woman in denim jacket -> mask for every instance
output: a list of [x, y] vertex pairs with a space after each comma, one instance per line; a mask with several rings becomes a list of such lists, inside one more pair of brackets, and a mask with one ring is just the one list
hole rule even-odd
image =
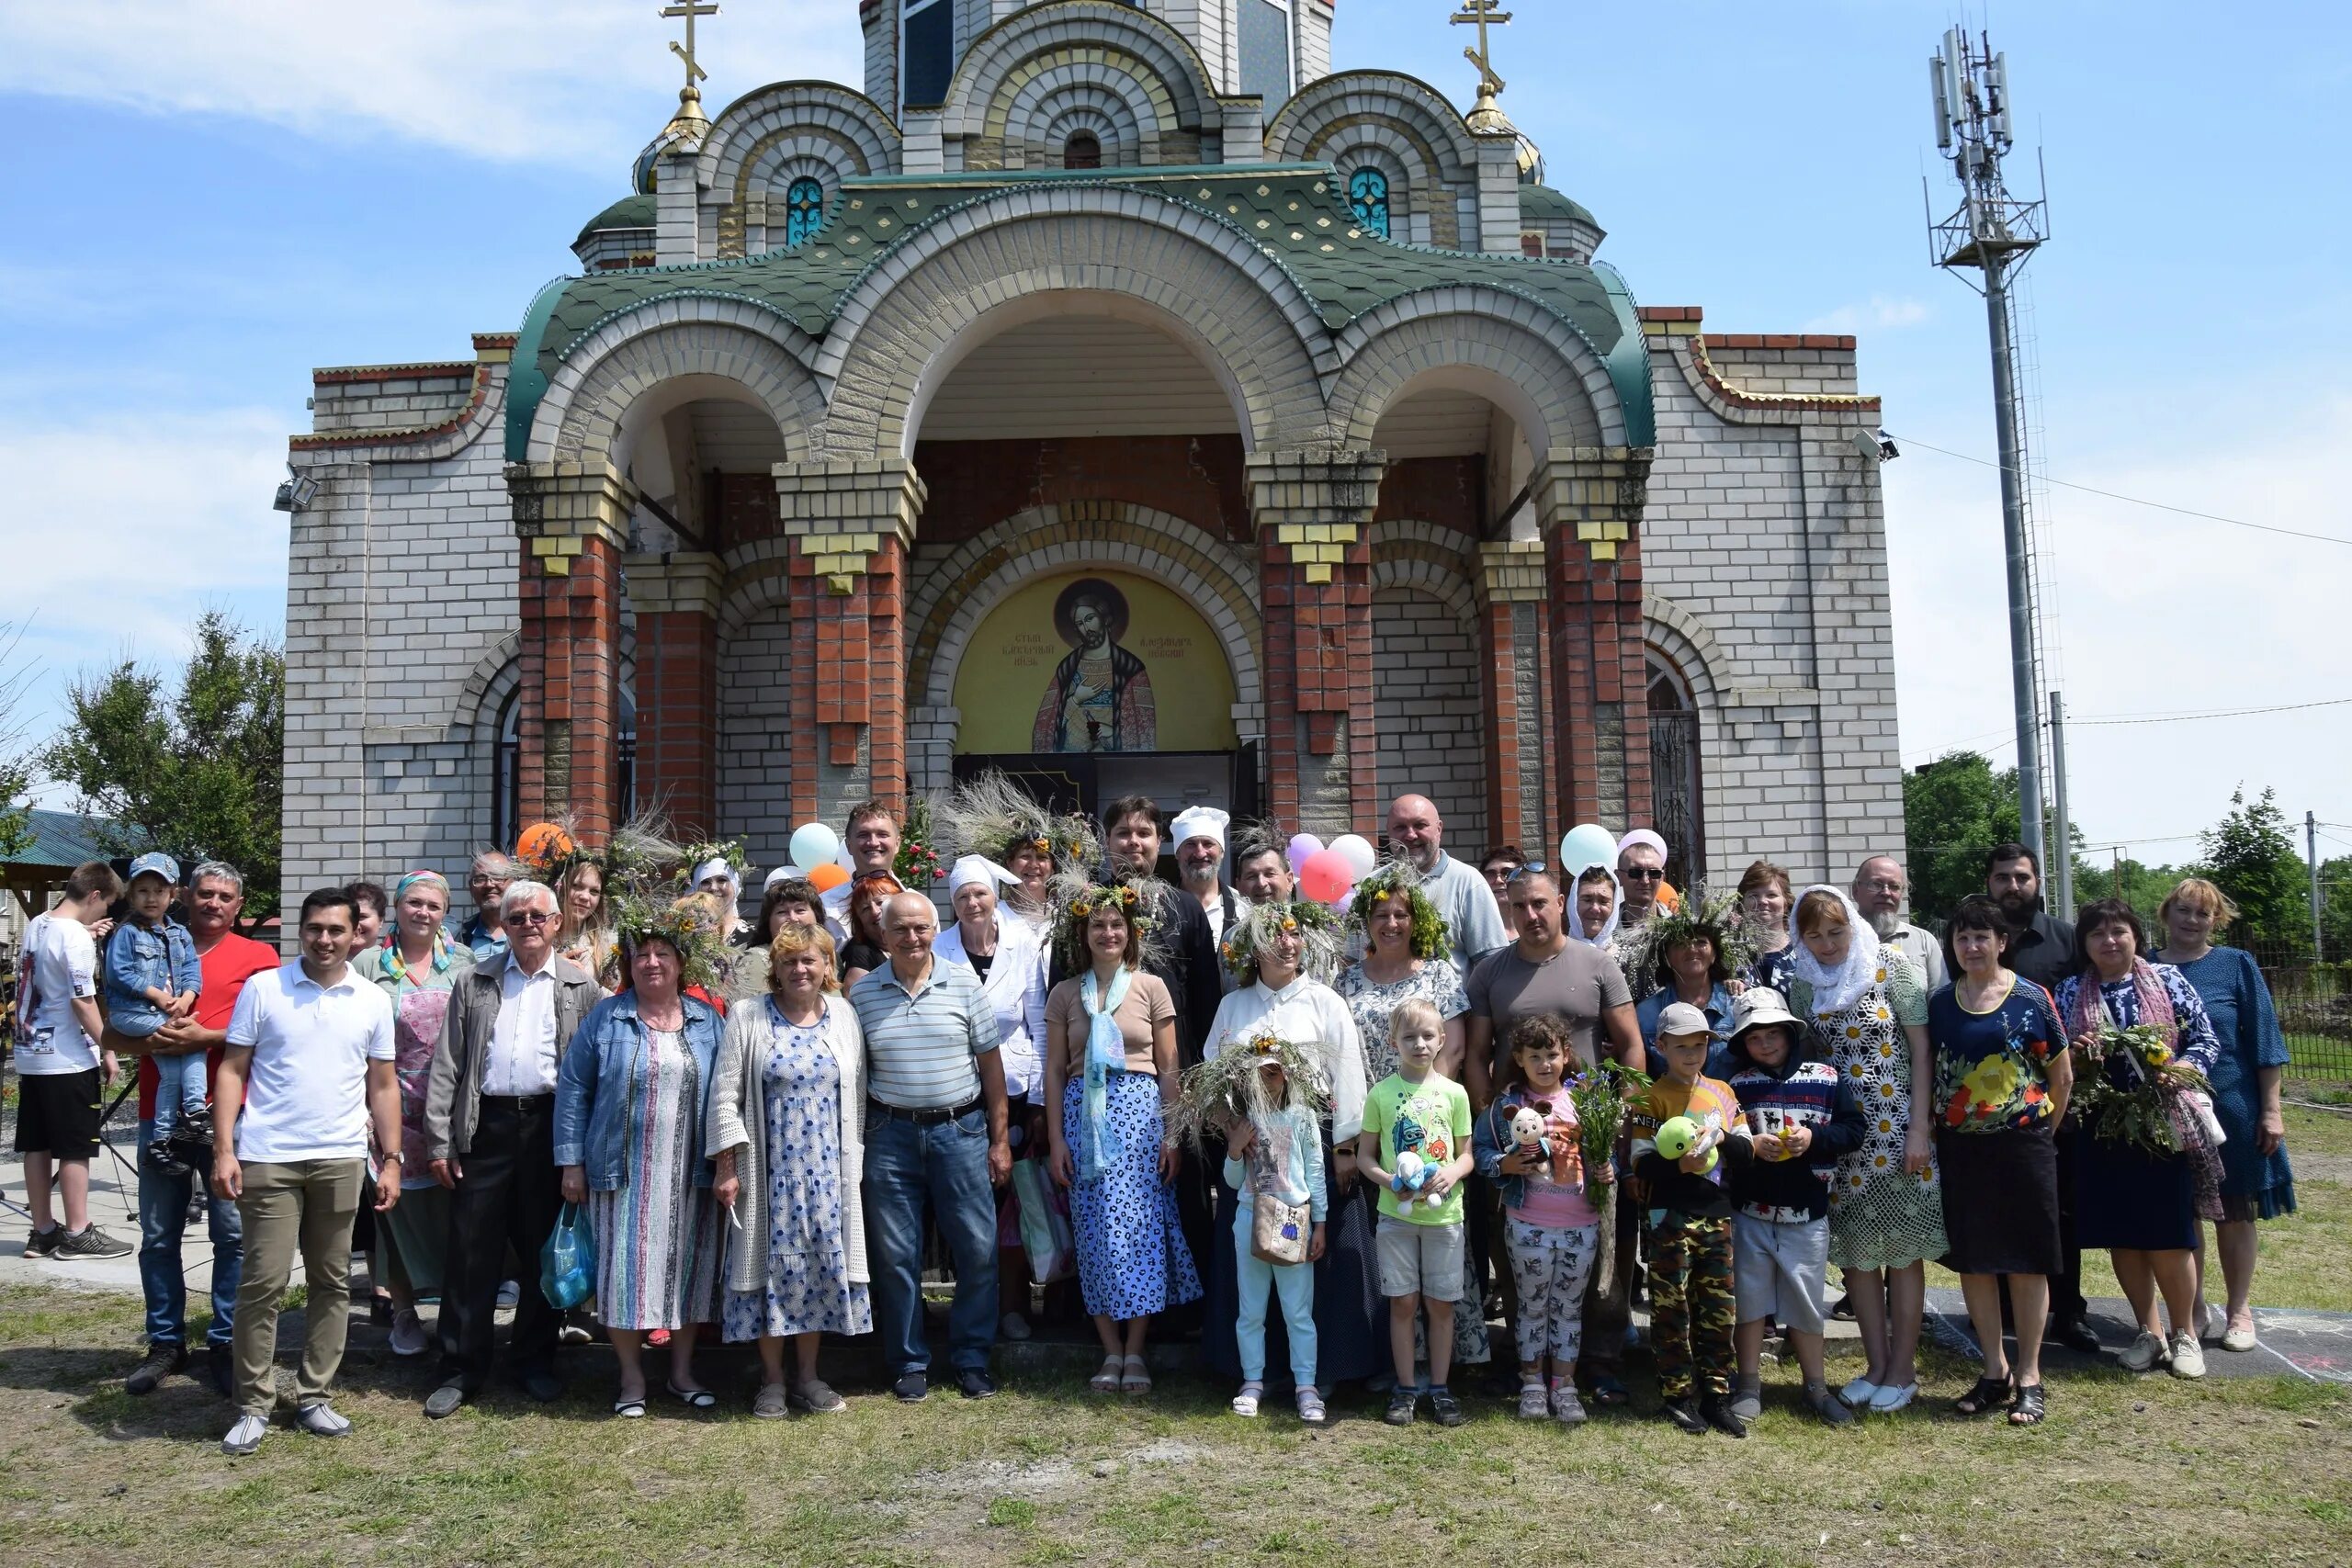
[[622, 1374], [614, 1414], [630, 1419], [645, 1415], [644, 1336], [658, 1329], [671, 1334], [670, 1394], [694, 1409], [709, 1409], [717, 1398], [695, 1381], [691, 1365], [697, 1325], [719, 1321], [724, 1244], [703, 1131], [722, 1028], [717, 1009], [684, 992], [708, 937], [665, 913], [643, 915], [623, 931], [633, 987], [597, 1004], [563, 1055], [557, 1091], [554, 1150], [567, 1202], [585, 1204], [596, 1244], [597, 1312], [615, 1346]]

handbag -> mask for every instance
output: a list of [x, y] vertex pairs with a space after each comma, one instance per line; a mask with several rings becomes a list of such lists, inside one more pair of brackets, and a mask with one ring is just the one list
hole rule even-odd
[[1251, 1236], [1251, 1255], [1255, 1259], [1277, 1266], [1295, 1266], [1306, 1261], [1310, 1222], [1310, 1208], [1305, 1203], [1291, 1203], [1273, 1194], [1261, 1193], [1255, 1196]]
[[566, 1310], [586, 1303], [595, 1292], [596, 1258], [593, 1231], [582, 1206], [566, 1202], [541, 1252], [540, 1288], [545, 1298], [556, 1309]]

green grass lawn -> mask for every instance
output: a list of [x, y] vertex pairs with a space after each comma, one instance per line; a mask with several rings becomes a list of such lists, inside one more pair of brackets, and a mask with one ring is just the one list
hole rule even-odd
[[2272, 1379], [2182, 1383], [2102, 1371], [2053, 1381], [2050, 1424], [2032, 1432], [1963, 1422], [1940, 1413], [1973, 1375], [1961, 1361], [1931, 1358], [1921, 1408], [1835, 1434], [1797, 1412], [1786, 1376], [1773, 1374], [1766, 1416], [1748, 1442], [1685, 1437], [1651, 1417], [1610, 1417], [1577, 1432], [1516, 1423], [1497, 1400], [1478, 1399], [1466, 1427], [1386, 1429], [1363, 1400], [1342, 1400], [1339, 1426], [1311, 1436], [1283, 1412], [1246, 1424], [1221, 1413], [1225, 1388], [1174, 1379], [1143, 1403], [1091, 1397], [1078, 1378], [1010, 1378], [1005, 1393], [982, 1404], [938, 1395], [913, 1408], [856, 1388], [847, 1416], [773, 1423], [692, 1417], [673, 1404], [629, 1425], [606, 1418], [601, 1385], [543, 1410], [509, 1394], [436, 1424], [379, 1367], [348, 1367], [342, 1407], [358, 1425], [352, 1439], [322, 1442], [279, 1427], [254, 1459], [232, 1462], [216, 1450], [227, 1407], [185, 1379], [140, 1402], [119, 1392], [138, 1347], [139, 1310], [127, 1297], [0, 1287], [0, 1561], [28, 1563], [752, 1563], [1442, 1562], [1779, 1564], [2342, 1562], [2352, 1522], [2352, 1390]]

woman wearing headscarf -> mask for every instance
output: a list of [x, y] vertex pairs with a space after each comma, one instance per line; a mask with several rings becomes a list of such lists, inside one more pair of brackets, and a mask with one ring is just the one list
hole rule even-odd
[[1567, 939], [1613, 953], [1624, 900], [1622, 883], [1613, 869], [1597, 864], [1584, 868], [1574, 879], [1571, 918], [1565, 922]]
[[1948, 1247], [1928, 1113], [1914, 1114], [1913, 1095], [1931, 1092], [1933, 1060], [1918, 974], [1898, 950], [1879, 941], [1845, 890], [1820, 885], [1804, 890], [1791, 916], [1792, 1010], [1811, 1023], [1830, 1060], [1863, 1110], [1867, 1129], [1861, 1147], [1839, 1158], [1831, 1190], [1829, 1262], [1842, 1269], [1865, 1348], [1866, 1371], [1840, 1390], [1849, 1405], [1886, 1414], [1907, 1406], [1917, 1395], [1916, 1355], [1924, 1303], [1926, 1261], [1942, 1257]]
[[[967, 853], [954, 863], [948, 878], [955, 918], [933, 941], [933, 953], [943, 961], [964, 964], [979, 976], [982, 991], [996, 1015], [1010, 1121], [1009, 1133], [1016, 1159], [1037, 1156], [1046, 1146], [1047, 1110], [1041, 1055], [1046, 1034], [1047, 966], [1045, 945], [1033, 929], [1001, 906], [1000, 893], [1021, 886], [1018, 874], [983, 856]], [[1000, 1226], [1000, 1285], [1001, 1334], [1017, 1341], [1029, 1336], [1030, 1281], [1017, 1226]]]
[[[1338, 922], [1322, 906], [1304, 901], [1256, 903], [1221, 945], [1225, 962], [1242, 985], [1224, 997], [1204, 1045], [1208, 1060], [1264, 1035], [1299, 1046], [1323, 1077], [1327, 1247], [1314, 1267], [1318, 1376], [1327, 1389], [1338, 1382], [1374, 1376], [1387, 1361], [1386, 1306], [1379, 1292], [1372, 1193], [1356, 1177], [1353, 1149], [1363, 1125], [1369, 1088], [1367, 1059], [1351, 1010], [1323, 977], [1336, 974], [1341, 951]], [[1231, 1248], [1212, 1247], [1208, 1302], [1202, 1341], [1203, 1359], [1212, 1371], [1237, 1380], [1243, 1372], [1234, 1326], [1238, 1312], [1238, 1275]], [[1235, 1191], [1220, 1183], [1215, 1235], [1231, 1235], [1238, 1203]], [[1283, 1365], [1286, 1358], [1269, 1350], [1268, 1366]]]
[[[714, 1072], [707, 1145], [715, 1156], [714, 1197], [733, 1221], [724, 1325], [728, 1341], [756, 1340], [765, 1374], [752, 1410], [761, 1418], [780, 1418], [792, 1410], [828, 1415], [846, 1408], [845, 1402], [816, 1375], [820, 1335], [865, 1335], [873, 1329], [861, 1200], [864, 1046], [857, 1014], [838, 993], [832, 938], [818, 925], [792, 924], [781, 928], [769, 948], [770, 992], [730, 1010]], [[787, 1338], [794, 1344], [795, 1371], [787, 1383], [783, 1356]]]
[[[2140, 1329], [2119, 1360], [2127, 1371], [2144, 1371], [2165, 1363], [2176, 1377], [2199, 1379], [2207, 1370], [2196, 1328], [2195, 1257], [2201, 1221], [2222, 1220], [2222, 1154], [2195, 1103], [2201, 1092], [2162, 1083], [2162, 1067], [2177, 1063], [2210, 1078], [2222, 1047], [2199, 994], [2177, 966], [2148, 961], [2144, 929], [2136, 911], [2121, 900], [2107, 898], [2083, 908], [2075, 923], [2082, 968], [2058, 987], [2055, 1005], [2083, 1064], [2075, 1102], [2082, 1111], [2075, 1173], [2076, 1235], [2083, 1249], [2106, 1248]], [[2107, 1124], [2096, 1112], [2104, 1095], [2135, 1092], [2157, 1086], [2172, 1148], [2162, 1153]], [[2117, 1038], [2124, 1031], [2152, 1031], [2154, 1039], [2144, 1046]], [[2160, 1293], [2171, 1331], [2157, 1310]]]
[[[2191, 877], [2177, 884], [2158, 910], [2168, 939], [2154, 958], [2177, 968], [2202, 999], [2221, 1047], [2209, 1075], [2214, 1111], [2224, 1134], [2221, 1198], [2223, 1216], [2214, 1228], [2228, 1297], [2222, 1348], [2233, 1351], [2250, 1351], [2257, 1342], [2250, 1298], [2256, 1257], [2255, 1224], [2297, 1212], [2292, 1173], [2286, 1149], [2280, 1083], [2290, 1058], [2267, 983], [2254, 956], [2242, 949], [2213, 945], [2214, 935], [2239, 917], [2235, 905], [2210, 880]], [[2199, 1296], [2203, 1297], [2204, 1254], [2199, 1250]]]
[[693, 1409], [709, 1409], [718, 1402], [694, 1377], [692, 1357], [698, 1324], [720, 1321], [723, 1243], [704, 1135], [721, 1028], [719, 1012], [686, 989], [709, 983], [718, 944], [707, 913], [690, 897], [660, 910], [631, 905], [619, 917], [632, 987], [600, 1003], [588, 1014], [560, 1062], [553, 1147], [565, 1201], [585, 1206], [596, 1243], [597, 1314], [615, 1347], [621, 1375], [614, 1415], [633, 1419], [646, 1415], [645, 1337], [655, 1331], [670, 1334], [670, 1394]]
[[1090, 885], [1074, 881], [1064, 893], [1055, 940], [1065, 967], [1076, 973], [1053, 989], [1046, 1003], [1046, 1093], [1062, 1114], [1048, 1125], [1052, 1175], [1069, 1190], [1082, 1293], [1104, 1348], [1105, 1360], [1089, 1385], [1097, 1392], [1147, 1393], [1151, 1387], [1143, 1346], [1151, 1315], [1201, 1297], [1197, 1266], [1182, 1231], [1173, 1183], [1182, 1163], [1167, 1134], [1165, 1113], [1179, 1091], [1174, 999], [1162, 981], [1143, 967], [1152, 925], [1149, 896], [1132, 883]]
[[424, 1102], [434, 1053], [454, 986], [476, 964], [470, 949], [452, 942], [444, 924], [452, 895], [447, 881], [435, 871], [417, 869], [399, 878], [390, 896], [393, 927], [390, 944], [365, 951], [351, 965], [356, 976], [379, 986], [393, 1002], [395, 1068], [400, 1089], [403, 1152], [401, 1201], [379, 1216], [378, 1245], [371, 1261], [390, 1297], [393, 1313], [390, 1346], [396, 1356], [419, 1357], [430, 1345], [416, 1308], [418, 1296], [439, 1294], [450, 1217], [449, 1192], [433, 1177], [424, 1127]]

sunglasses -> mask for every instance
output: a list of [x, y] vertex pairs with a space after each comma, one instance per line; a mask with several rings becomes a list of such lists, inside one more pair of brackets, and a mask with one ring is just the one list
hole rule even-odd
[[1649, 868], [1635, 867], [1622, 869], [1618, 874], [1621, 879], [1637, 881], [1663, 881], [1666, 874], [1663, 868]]
[[511, 925], [538, 925], [549, 923], [557, 918], [551, 910], [526, 909], [506, 917], [504, 923]]
[[1536, 862], [1530, 862], [1512, 868], [1504, 878], [1506, 884], [1514, 882], [1522, 876], [1532, 874], [1544, 874], [1548, 872], [1548, 867], [1545, 863]]

